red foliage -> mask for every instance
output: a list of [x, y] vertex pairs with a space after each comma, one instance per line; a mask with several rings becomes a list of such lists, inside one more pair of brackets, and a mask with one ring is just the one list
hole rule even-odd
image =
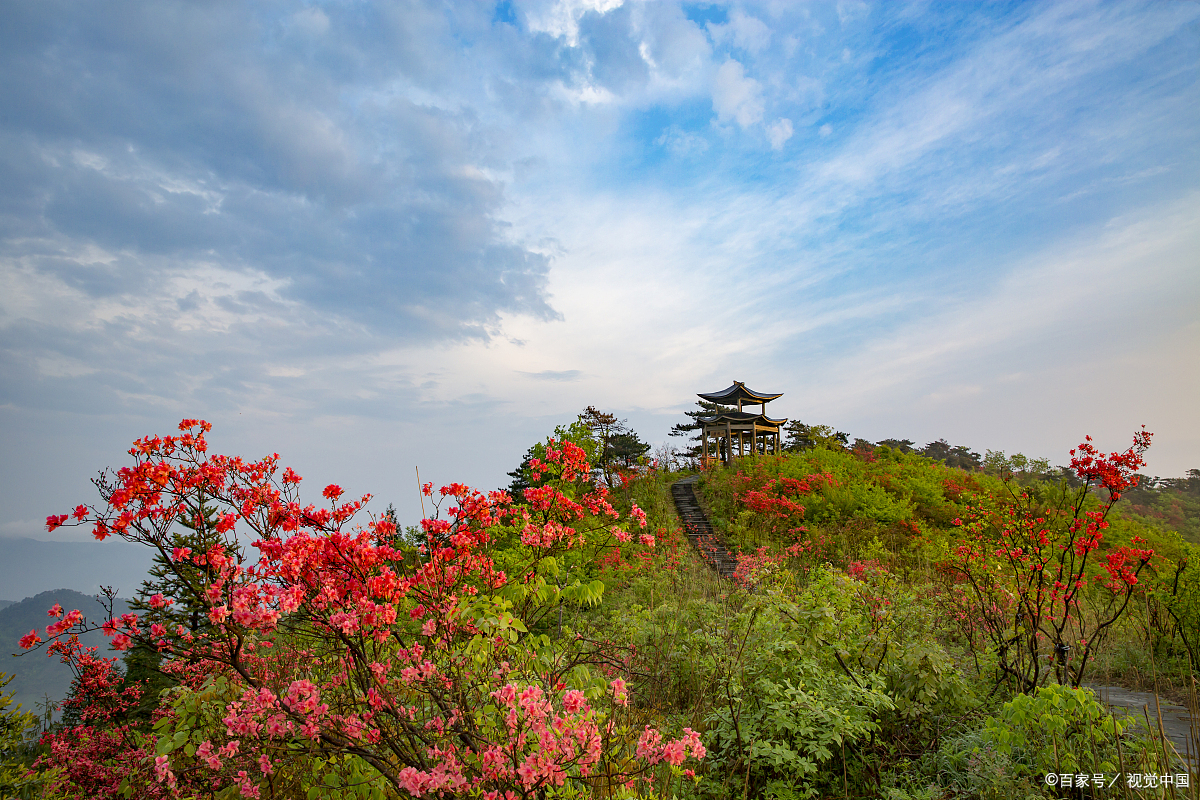
[[40, 743], [49, 747], [49, 753], [40, 759], [36, 766], [61, 770], [51, 786], [51, 791], [85, 797], [120, 798], [122, 782], [127, 780], [137, 787], [139, 797], [163, 798], [168, 795], [166, 788], [152, 779], [153, 746], [128, 720], [128, 715], [137, 705], [143, 691], [140, 686], [123, 686], [122, 674], [115, 666], [116, 658], [97, 658], [96, 648], [82, 648], [76, 635], [55, 638], [49, 651], [71, 666], [76, 675], [73, 695], [62, 704], [65, 711], [74, 712], [80, 723], [44, 734]]
[[1119, 500], [1122, 492], [1138, 485], [1139, 477], [1136, 473], [1145, 463], [1142, 456], [1149, 447], [1152, 434], [1146, 431], [1144, 424], [1140, 431], [1135, 433], [1133, 445], [1123, 453], [1114, 452], [1105, 457], [1092, 445], [1090, 436], [1085, 437], [1085, 442], [1070, 451], [1072, 456], [1070, 467], [1085, 483], [1101, 486], [1108, 490], [1114, 501]]
[[826, 485], [837, 486], [836, 480], [830, 474], [822, 473], [808, 475], [803, 480], [787, 477], [772, 478], [760, 474], [746, 474], [739, 471], [734, 480], [735, 495], [741, 504], [769, 519], [777, 521], [775, 528], [777, 532], [791, 534], [794, 538], [806, 530], [802, 523], [806, 508], [799, 500]]
[[[626, 784], [663, 759], [673, 765], [681, 751], [701, 758], [704, 748], [687, 736], [630, 760], [627, 742], [605, 721], [608, 715], [565, 684], [565, 675], [590, 660], [587, 651], [565, 649], [547, 663], [519, 633], [556, 599], [534, 567], [570, 548], [588, 547], [595, 555], [631, 539], [602, 486], [594, 485], [585, 452], [570, 442], [551, 442], [530, 469], [545, 485], [527, 491], [521, 505], [504, 492], [481, 493], [458, 483], [440, 488], [434, 516], [420, 523], [426, 544], [415, 553], [401, 546], [395, 526], [385, 518], [350, 527], [371, 496], [341, 502], [343, 488], [330, 484], [322, 493], [328, 508], [300, 503], [300, 477], [288, 468], [277, 481], [277, 454], [253, 462], [206, 453], [207, 422], [184, 419], [179, 436], [143, 438], [129, 451], [135, 462], [100, 484], [105, 507], [76, 508], [74, 525], [89, 521], [98, 540], [113, 535], [171, 553], [175, 576], [206, 609], [211, 628], [199, 633], [145, 626], [134, 613], [109, 620], [101, 626], [118, 649], [138, 643], [164, 651], [170, 668], [197, 681], [219, 676], [238, 690], [224, 708], [224, 745], [215, 734], [189, 757], [177, 749], [154, 760], [157, 779], [172, 788], [183, 778], [212, 786], [234, 784], [249, 798], [284, 765], [311, 755], [355, 756], [371, 765], [393, 786], [416, 796], [432, 792], [530, 795], [573, 778]], [[201, 500], [214, 510], [216, 543], [201, 552], [175, 546], [171, 529], [182, 516], [192, 520]], [[495, 530], [517, 530], [528, 559], [511, 576], [498, 568], [490, 551]], [[76, 610], [50, 626], [46, 635], [60, 648], [63, 635], [89, 628]], [[80, 675], [104, 671], [86, 654], [71, 652]], [[240, 543], [249, 537], [259, 552], [257, 563], [248, 564]], [[106, 701], [99, 684], [87, 696], [101, 709]], [[127, 758], [145, 759], [144, 751], [126, 742]], [[617, 691], [606, 703], [614, 709], [628, 700]], [[644, 528], [645, 516], [634, 506], [633, 521]], [[655, 537], [641, 533], [641, 544], [653, 547]], [[69, 524], [56, 515], [47, 526]]]
[[[994, 502], [981, 498], [963, 500], [963, 518], [953, 520], [963, 534], [952, 558], [939, 566], [955, 585], [952, 595], [962, 601], [959, 618], [972, 621], [971, 630], [991, 643], [1000, 655], [1000, 669], [1028, 690], [1051, 674], [1044, 662], [1049, 658], [1060, 682], [1079, 683], [1095, 645], [1127, 607], [1141, 572], [1153, 556], [1153, 550], [1121, 546], [1101, 558], [1092, 556], [1102, 546], [1109, 513], [1124, 490], [1135, 485], [1151, 435], [1142, 428], [1127, 451], [1103, 456], [1090, 443], [1090, 437], [1072, 452], [1071, 467], [1084, 482], [1077, 492], [1064, 494], [1057, 503], [1041, 504], [1024, 491], [1012, 490], [1011, 500]], [[1089, 506], [1089, 496], [1095, 487], [1108, 490], [1098, 509]], [[1092, 598], [1088, 588], [1094, 581], [1109, 589], [1107, 597]], [[1085, 600], [1096, 607], [1083, 614]], [[1049, 657], [1042, 651], [1052, 647]], [[1068, 656], [1076, 646], [1079, 653]]]

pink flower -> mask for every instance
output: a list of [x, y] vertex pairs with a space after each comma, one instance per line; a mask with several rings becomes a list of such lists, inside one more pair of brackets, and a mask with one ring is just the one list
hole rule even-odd
[[515, 703], [516, 697], [516, 688], [514, 684], [510, 683], [500, 689], [493, 691], [491, 696], [506, 706], [510, 707]]
[[196, 757], [205, 762], [210, 769], [217, 770], [221, 769], [221, 762], [220, 757], [216, 754], [210, 741], [206, 740], [200, 744], [196, 751]]
[[639, 738], [637, 745], [636, 753], [638, 758], [649, 759], [652, 764], [656, 763], [661, 759], [660, 748], [662, 737], [658, 731], [646, 725], [643, 732]]
[[34, 629], [19, 640], [19, 646], [23, 649], [29, 649], [37, 645], [42, 641]]
[[573, 714], [585, 710], [587, 706], [587, 702], [585, 694], [578, 690], [570, 690], [563, 696], [562, 705], [565, 711]]
[[686, 756], [686, 751], [685, 744], [680, 740], [672, 740], [662, 747], [662, 758], [672, 765], [677, 766], [682, 764]]
[[628, 694], [625, 681], [619, 678], [614, 680], [610, 683], [615, 703], [622, 706], [629, 706]]
[[527, 710], [541, 699], [543, 692], [539, 687], [533, 686], [529, 686], [520, 694], [519, 703], [522, 709]]

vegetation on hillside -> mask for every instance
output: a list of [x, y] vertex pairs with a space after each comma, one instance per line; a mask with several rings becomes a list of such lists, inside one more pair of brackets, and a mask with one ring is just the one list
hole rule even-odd
[[[631, 432], [613, 417], [593, 409], [529, 450], [510, 493], [422, 487], [435, 510], [419, 529], [399, 532], [392, 515], [353, 526], [359, 504], [331, 485], [321, 507], [299, 501], [299, 476], [267, 459], [251, 463], [205, 454], [202, 424], [185, 420], [183, 436], [143, 440], [100, 504], [49, 518], [52, 526], [74, 521], [158, 548], [161, 556], [132, 614], [100, 622], [126, 655], [126, 672], [71, 643], [88, 622], [60, 608], [44, 636], [79, 672], [72, 722], [45, 737], [39, 768], [57, 796], [386, 797], [868, 797], [905, 798], [1080, 796], [1047, 783], [1046, 774], [1169, 774], [1183, 771], [1170, 749], [1107, 711], [1085, 685], [1099, 679], [1184, 696], [1194, 684], [1200, 652], [1200, 561], [1197, 547], [1172, 529], [1135, 474], [1150, 437], [1142, 433], [1127, 451], [1104, 454], [1085, 441], [1062, 470], [1022, 457], [935, 444], [853, 442], [832, 427], [796, 425], [786, 454], [745, 458], [700, 475], [699, 494], [714, 527], [739, 558], [736, 578], [724, 582], [705, 564], [675, 516], [670, 486], [684, 475], [609, 446]], [[237, 532], [255, 535], [262, 560], [252, 570], [238, 547]], [[163, 672], [165, 681], [139, 680], [135, 667]], [[1153, 491], [1188, 492], [1191, 485], [1164, 484]]]
[[[79, 608], [91, 617], [99, 616], [103, 611], [101, 604], [94, 598], [70, 589], [57, 589], [41, 593], [0, 609], [0, 655], [3, 660], [2, 670], [12, 678], [7, 690], [13, 694], [13, 701], [43, 719], [48, 709], [47, 704], [61, 701], [68, 695], [73, 678], [70, 668], [55, 658], [47, 658], [41, 653], [33, 654], [23, 653], [18, 642], [32, 628], [44, 628], [51, 620], [47, 616], [47, 609], [57, 604], [69, 608]], [[107, 640], [99, 630], [81, 637], [84, 644], [106, 649]], [[126, 612], [125, 601], [118, 601], [118, 613]]]

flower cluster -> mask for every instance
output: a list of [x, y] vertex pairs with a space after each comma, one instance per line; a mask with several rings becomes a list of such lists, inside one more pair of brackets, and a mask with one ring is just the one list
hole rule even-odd
[[[958, 586], [952, 596], [961, 601], [957, 617], [972, 621], [971, 634], [984, 637], [998, 651], [1001, 671], [1025, 689], [1038, 685], [1050, 674], [1042, 666], [1051, 663], [1060, 681], [1080, 682], [1089, 658], [1106, 631], [1124, 611], [1138, 583], [1138, 574], [1154, 557], [1151, 549], [1121, 546], [1104, 553], [1108, 516], [1122, 492], [1137, 484], [1139, 468], [1151, 435], [1143, 429], [1135, 434], [1133, 444], [1125, 453], [1100, 454], [1089, 438], [1072, 452], [1071, 467], [1085, 483], [1075, 492], [1063, 488], [1049, 503], [1010, 483], [1010, 500], [1002, 501], [964, 494], [960, 499], [961, 516], [953, 521], [962, 536], [952, 556], [940, 569]], [[1093, 582], [1107, 587], [1108, 594], [1088, 591]], [[1062, 655], [1079, 644], [1068, 665]], [[1097, 487], [1108, 491], [1098, 499], [1091, 496]]]
[[[704, 754], [697, 741], [668, 742], [645, 758], [629, 760], [632, 744], [613, 734], [605, 715], [629, 703], [629, 692], [618, 678], [600, 708], [563, 681], [589, 663], [586, 651], [562, 652], [549, 662], [567, 665], [547, 671], [546, 645], [528, 636], [529, 625], [554, 599], [527, 583], [541, 561], [575, 547], [601, 551], [631, 536], [603, 487], [593, 484], [585, 451], [569, 442], [551, 443], [530, 470], [543, 482], [516, 504], [506, 492], [481, 493], [458, 483], [421, 492], [435, 501], [435, 514], [421, 522], [422, 546], [407, 545], [388, 518], [352, 524], [371, 496], [344, 501], [346, 490], [332, 483], [321, 492], [325, 506], [301, 503], [301, 477], [288, 468], [278, 477], [277, 454], [255, 461], [206, 453], [206, 422], [184, 419], [178, 436], [141, 438], [130, 451], [134, 464], [99, 482], [105, 505], [48, 518], [48, 527], [88, 523], [99, 540], [113, 535], [171, 554], [166, 563], [180, 589], [148, 599], [152, 612], [177, 604], [202, 610], [204, 625], [176, 629], [126, 613], [101, 625], [118, 649], [139, 645], [158, 649], [188, 689], [175, 702], [203, 696], [221, 722], [189, 751], [176, 744], [193, 740], [188, 715], [177, 710], [166, 716], [153, 771], [164, 788], [192, 780], [198, 792], [232, 782], [244, 796], [256, 797], [261, 783], [316, 754], [333, 760], [352, 753], [386, 782], [413, 795], [477, 792], [485, 796], [524, 795], [574, 779], [626, 782], [660, 760], [676, 766], [679, 753]], [[492, 544], [497, 531], [517, 531], [529, 563], [496, 565]], [[55, 646], [89, 627], [79, 613], [52, 609], [56, 618], [45, 633]], [[179, 542], [175, 528], [184, 519], [208, 538]], [[644, 529], [647, 518], [635, 505], [631, 525]], [[249, 561], [241, 544], [250, 539], [259, 556]], [[212, 693], [213, 680], [227, 682], [229, 694]], [[32, 630], [21, 646], [36, 647], [42, 639]], [[655, 537], [642, 532], [641, 543], [652, 547]], [[88, 657], [73, 653], [78, 668]]]

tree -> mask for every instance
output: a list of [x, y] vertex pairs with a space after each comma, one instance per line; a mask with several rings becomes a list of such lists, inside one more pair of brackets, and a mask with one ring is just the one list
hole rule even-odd
[[698, 400], [696, 404], [697, 408], [683, 413], [692, 421], [685, 423], [676, 423], [668, 434], [673, 437], [687, 437], [688, 441], [694, 442], [685, 452], [686, 457], [693, 459], [699, 459], [702, 455], [703, 423], [699, 421], [701, 417], [713, 416], [721, 411], [723, 407], [717, 404], [703, 400]]
[[514, 470], [505, 474], [512, 479], [508, 488], [509, 493], [515, 498], [520, 499], [524, 497], [524, 491], [532, 487], [530, 480], [530, 473], [531, 461], [536, 456], [534, 447], [530, 447], [525, 453], [521, 462]]
[[[251, 462], [207, 453], [207, 422], [183, 420], [180, 435], [141, 439], [130, 452], [135, 461], [106, 485], [101, 504], [46, 519], [50, 531], [64, 524], [90, 524], [97, 540], [115, 536], [164, 551], [173, 543], [173, 524], [199, 492], [211, 501], [221, 540], [204, 551], [172, 550], [169, 567], [181, 581], [196, 575], [207, 603], [208, 629], [165, 646], [184, 674], [156, 726], [158, 749], [153, 769], [161, 786], [205, 792], [234, 785], [246, 798], [327, 786], [344, 798], [389, 793], [540, 797], [569, 784], [579, 793], [609, 794], [619, 786], [648, 788], [656, 770], [679, 770], [686, 759], [705, 755], [697, 734], [688, 728], [676, 739], [629, 727], [627, 684], [598, 670], [614, 668], [604, 650], [578, 637], [533, 634], [536, 623], [560, 603], [597, 603], [605, 587], [600, 581], [558, 581], [560, 560], [580, 548], [593, 560], [610, 547], [652, 547], [654, 538], [635, 531], [646, 519], [635, 503], [624, 523], [593, 475], [585, 449], [568, 441], [548, 440], [529, 466], [533, 487], [519, 505], [505, 492], [480, 493], [460, 484], [421, 488], [435, 510], [421, 525], [432, 545], [416, 561], [396, 545], [395, 525], [385, 518], [352, 525], [370, 496], [344, 501], [341, 486], [325, 486], [322, 507], [300, 502], [301, 477], [289, 468], [278, 475], [277, 455]], [[132, 613], [103, 623], [115, 649], [158, 645], [165, 631]], [[54, 645], [89, 625], [76, 610], [46, 631]], [[239, 537], [252, 537], [260, 558], [249, 565], [238, 544]], [[513, 540], [503, 571], [496, 567], [496, 541]], [[36, 631], [21, 646], [37, 646]]]
[[30, 734], [37, 734], [38, 721], [33, 714], [21, 710], [20, 705], [12, 706], [14, 693], [2, 691], [14, 677], [0, 671], [0, 797], [30, 797], [44, 784], [45, 778], [30, 771], [31, 760], [28, 756]]
[[982, 465], [981, 455], [964, 446], [952, 446], [943, 438], [927, 444], [918, 452], [926, 457], [943, 462], [947, 466], [972, 471], [980, 469]]
[[512, 480], [508, 488], [509, 493], [516, 502], [521, 502], [525, 496], [525, 490], [543, 485], [549, 479], [541, 475], [535, 476], [532, 466], [535, 460], [545, 459], [547, 442], [552, 441], [560, 443], [569, 442], [583, 450], [587, 458], [593, 463], [597, 461], [600, 448], [591, 428], [580, 414], [575, 421], [566, 426], [560, 425], [556, 426], [552, 435], [545, 440], [534, 444], [526, 451], [521, 462], [515, 470], [506, 473]]
[[849, 435], [826, 425], [807, 425], [798, 419], [791, 421], [784, 426], [784, 431], [786, 435], [784, 450], [788, 452], [801, 452], [817, 449], [832, 449], [839, 450], [846, 449], [849, 444]]
[[980, 498], [968, 505], [962, 518], [954, 521], [961, 529], [961, 542], [943, 568], [954, 580], [950, 594], [959, 598], [958, 611], [976, 643], [988, 645], [996, 652], [1001, 679], [1011, 681], [1018, 691], [1030, 691], [1053, 676], [1059, 684], [1080, 685], [1092, 654], [1124, 612], [1139, 585], [1139, 576], [1155, 553], [1135, 537], [1132, 546], [1113, 547], [1102, 559], [1099, 551], [1111, 511], [1124, 492], [1138, 484], [1137, 472], [1152, 436], [1142, 428], [1127, 451], [1101, 454], [1088, 439], [1073, 451], [1070, 467], [1081, 482], [1077, 488], [1064, 481], [1056, 487], [1017, 484], [1011, 459], [990, 452], [1010, 495], [1005, 499], [990, 501]]
[[593, 406], [589, 406], [579, 415], [578, 422], [590, 430], [593, 438], [597, 444], [597, 465], [604, 477], [606, 487], [615, 485], [615, 471], [618, 466], [631, 467], [650, 449], [650, 445], [642, 442], [625, 419], [619, 419], [613, 414], [600, 411]]
[[1045, 459], [1031, 459], [1019, 452], [1009, 457], [1002, 451], [993, 451], [988, 449], [982, 461], [982, 469], [990, 473], [1006, 478], [1019, 474], [1027, 477], [1047, 475], [1050, 471], [1049, 461]]
[[642, 442], [635, 431], [631, 431], [619, 433], [611, 437], [609, 441], [607, 451], [612, 463], [628, 469], [633, 468], [638, 462], [650, 449], [650, 444]]
[[[171, 554], [161, 550], [155, 554], [148, 576], [128, 606], [138, 614], [146, 627], [160, 626], [162, 637], [152, 645], [137, 641], [124, 656], [125, 683], [143, 686], [141, 702], [133, 715], [148, 721], [162, 691], [178, 683], [160, 669], [166, 642], [177, 646], [184, 637], [196, 637], [211, 626], [207, 615], [209, 603], [202, 593], [204, 587], [211, 583], [213, 567], [186, 562], [172, 565]], [[176, 521], [182, 529], [172, 532], [171, 553], [187, 550], [202, 554], [222, 541], [216, 530], [221, 523], [216, 517], [216, 510], [201, 493], [193, 498], [186, 498], [184, 510]]]
[[877, 445], [884, 445], [894, 450], [898, 450], [904, 453], [910, 453], [915, 452], [914, 447], [915, 443], [911, 440], [905, 439], [891, 439], [880, 440]]

